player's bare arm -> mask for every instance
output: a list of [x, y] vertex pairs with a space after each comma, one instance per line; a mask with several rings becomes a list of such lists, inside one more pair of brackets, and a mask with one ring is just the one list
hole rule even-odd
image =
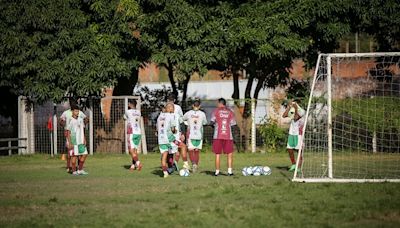
[[286, 109], [282, 116], [284, 118], [288, 117], [288, 114], [291, 108], [292, 103], [291, 100], [288, 104]]
[[69, 151], [70, 149], [71, 151], [74, 147], [74, 145], [72, 145], [71, 140], [71, 135], [69, 130], [67, 130], [65, 134], [66, 134], [66, 138]]
[[59, 122], [60, 126], [65, 127], [66, 123], [65, 120], [60, 118]]

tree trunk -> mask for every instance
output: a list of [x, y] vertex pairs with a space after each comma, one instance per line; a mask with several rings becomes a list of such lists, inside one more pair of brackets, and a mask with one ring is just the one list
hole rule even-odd
[[186, 104], [187, 94], [188, 84], [190, 80], [191, 76], [192, 75], [188, 75], [185, 78], [184, 82], [183, 80], [183, 92], [181, 104], [183, 110], [186, 110]]
[[240, 96], [239, 83], [239, 76], [235, 67], [232, 67], [233, 79], [233, 87], [234, 91], [233, 92], [232, 97], [235, 101], [234, 102], [237, 107], [241, 106], [240, 105], [240, 101], [239, 100]]
[[259, 95], [260, 90], [263, 88], [263, 84], [265, 79], [263, 78], [259, 78], [255, 89], [253, 98], [257, 100]]
[[242, 116], [243, 116], [243, 118], [242, 122], [244, 131], [243, 130], [242, 134], [244, 138], [245, 146], [245, 151], [250, 145], [250, 140], [249, 142], [250, 137], [251, 123], [250, 113], [251, 109], [251, 89], [254, 81], [254, 77], [252, 73], [249, 78], [246, 86], [245, 93], [245, 104]]
[[254, 93], [253, 97], [255, 100], [255, 104], [257, 108], [257, 102], [260, 90], [263, 88], [264, 80], [265, 82], [265, 77], [260, 77], [262, 78], [258, 78], [258, 80]]
[[126, 78], [127, 77], [122, 77], [118, 79], [117, 84], [114, 88], [113, 91], [113, 96], [130, 95], [134, 94], [133, 93], [133, 91], [138, 81], [138, 79], [139, 69], [134, 69], [130, 77]]
[[173, 93], [177, 99], [178, 95], [178, 92], [176, 83], [174, 78], [173, 65], [170, 60], [169, 62], [168, 60], [168, 64], [167, 68], [168, 72], [168, 77], [170, 81], [173, 92]]
[[251, 100], [250, 102], [251, 96], [251, 91], [254, 80], [254, 77], [255, 76], [251, 75], [250, 76], [247, 83], [244, 96], [245, 96], [245, 106], [243, 112], [243, 117], [247, 119], [250, 115], [249, 114], [251, 106]]

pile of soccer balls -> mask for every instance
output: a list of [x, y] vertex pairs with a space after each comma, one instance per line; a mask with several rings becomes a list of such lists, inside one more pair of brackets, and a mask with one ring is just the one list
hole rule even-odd
[[242, 170], [243, 177], [244, 176], [252, 176], [250, 175], [256, 176], [267, 175], [271, 175], [272, 171], [270, 167], [266, 166], [250, 166], [248, 167], [244, 167]]

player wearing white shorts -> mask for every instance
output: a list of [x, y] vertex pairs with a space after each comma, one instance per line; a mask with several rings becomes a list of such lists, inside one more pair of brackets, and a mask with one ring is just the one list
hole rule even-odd
[[[287, 144], [287, 148], [292, 165], [289, 169], [289, 171], [293, 172], [295, 170], [296, 164], [294, 153], [295, 150], [299, 150], [302, 144], [303, 126], [303, 118], [302, 118], [305, 114], [305, 110], [300, 107], [295, 101], [290, 101], [285, 111], [282, 116], [284, 118], [289, 117], [291, 120], [289, 131], [289, 134]], [[299, 163], [301, 166], [301, 162], [302, 156], [300, 156], [300, 163]]]
[[[68, 138], [67, 137], [67, 127], [69, 124], [72, 118], [72, 110], [71, 108], [65, 111], [64, 111], [60, 117], [60, 121], [59, 121], [61, 126], [64, 127], [64, 137]], [[65, 145], [67, 149], [67, 172], [72, 172], [72, 169], [70, 163], [71, 158], [69, 153], [68, 152], [69, 144], [68, 146], [68, 141], [66, 138], [66, 143]], [[88, 123], [89, 120], [87, 116], [81, 111], [79, 111], [79, 113], [78, 117], [83, 119], [85, 124]], [[70, 101], [70, 106], [77, 106], [76, 102]]]
[[[83, 170], [84, 163], [88, 154], [86, 146], [86, 141], [84, 131], [85, 124], [84, 123], [84, 119], [79, 117], [79, 108], [76, 106], [71, 106], [72, 112], [72, 117], [67, 126], [67, 137], [68, 147], [69, 151], [68, 152], [71, 157], [72, 173], [74, 175], [84, 175], [89, 174]], [[79, 158], [79, 166], [77, 171], [76, 169], [76, 162]]]
[[175, 161], [176, 167], [179, 160], [180, 154], [182, 155], [183, 164], [183, 168], [189, 170], [190, 167], [189, 167], [187, 155], [187, 147], [185, 143], [184, 142], [185, 138], [181, 131], [180, 125], [183, 124], [183, 119], [181, 115], [177, 113], [174, 112], [175, 108], [175, 104], [171, 103], [167, 103], [167, 108], [168, 106], [167, 112], [169, 112], [173, 115], [175, 124], [174, 124], [176, 131], [174, 134], [175, 138], [171, 145], [171, 149], [174, 154], [175, 152]]
[[132, 171], [136, 169], [139, 171], [142, 169], [142, 165], [138, 157], [138, 150], [141, 140], [141, 128], [140, 124], [141, 114], [140, 110], [137, 110], [136, 107], [137, 103], [135, 99], [133, 101], [129, 103], [128, 108], [125, 113], [124, 117], [127, 121], [127, 126], [128, 124], [127, 130], [128, 148], [131, 155], [132, 161], [132, 165], [131, 163], [130, 170]]
[[192, 105], [192, 109], [184, 114], [183, 118], [184, 122], [188, 125], [187, 138], [187, 143], [189, 152], [189, 156], [192, 163], [192, 169], [195, 173], [198, 167], [200, 150], [202, 149], [203, 139], [203, 125], [207, 124], [206, 116], [204, 112], [200, 110], [200, 104], [201, 104], [200, 100], [195, 100]]
[[175, 115], [177, 129], [176, 138], [176, 142], [175, 142], [178, 147], [178, 151], [175, 154], [175, 164], [177, 168], [180, 157], [181, 153], [182, 154], [182, 158], [184, 162], [183, 168], [188, 169], [189, 169], [189, 166], [187, 160], [187, 147], [185, 143], [184, 144], [185, 138], [184, 134], [180, 134], [182, 133], [180, 127], [181, 124], [183, 124], [183, 113], [182, 109], [179, 105], [175, 104], [176, 99], [175, 95], [171, 94], [172, 95], [168, 96], [167, 101], [168, 103], [172, 103], [174, 107], [173, 108], [173, 112]]
[[172, 149], [173, 143], [174, 140], [175, 142], [175, 137], [174, 133], [176, 133], [175, 123], [174, 116], [173, 112], [171, 114], [171, 109], [173, 110], [173, 105], [169, 103], [166, 106], [160, 114], [157, 120], [157, 132], [159, 148], [160, 152], [162, 155], [161, 164], [164, 176], [164, 178], [168, 177], [167, 164], [167, 157], [169, 153], [174, 153], [178, 150]]

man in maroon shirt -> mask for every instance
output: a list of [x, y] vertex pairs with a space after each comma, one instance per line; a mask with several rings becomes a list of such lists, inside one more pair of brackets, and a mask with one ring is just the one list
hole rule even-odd
[[236, 125], [234, 114], [230, 109], [226, 107], [226, 100], [222, 98], [218, 99], [217, 108], [213, 112], [211, 116], [211, 124], [214, 125], [214, 132], [212, 149], [216, 156], [215, 165], [216, 169], [215, 176], [218, 176], [220, 172], [220, 154], [227, 154], [228, 166], [228, 175], [231, 176], [233, 175], [232, 167], [233, 161], [233, 145], [232, 126]]

